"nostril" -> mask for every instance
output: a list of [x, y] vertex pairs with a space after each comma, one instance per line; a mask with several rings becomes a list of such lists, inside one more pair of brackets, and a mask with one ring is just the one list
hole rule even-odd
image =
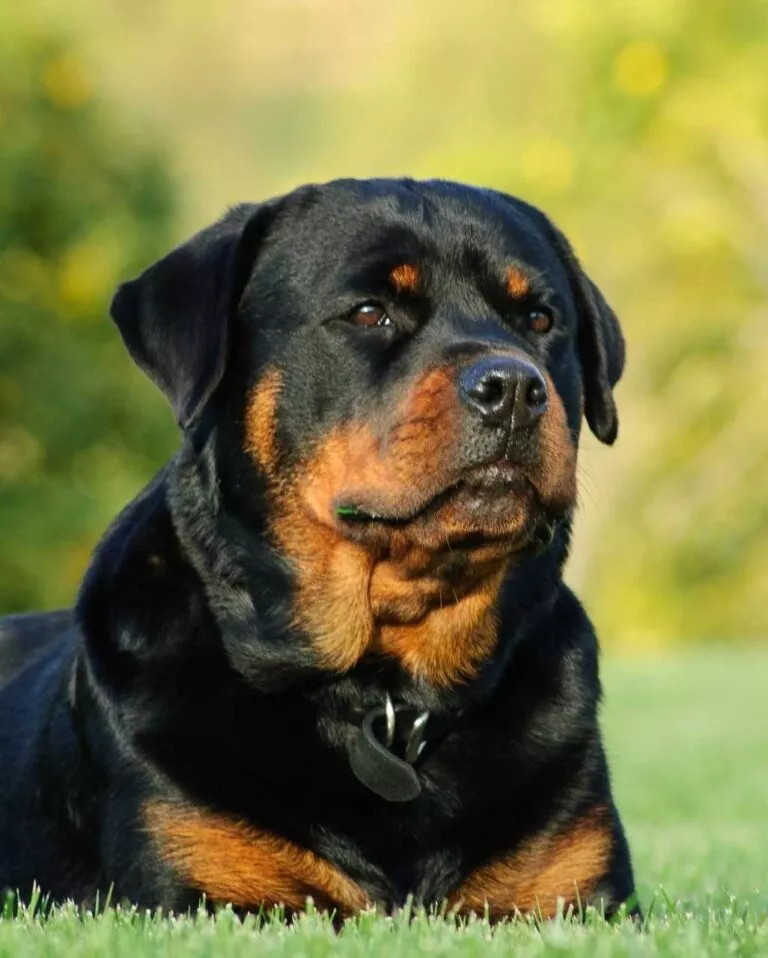
[[528, 386], [525, 396], [527, 405], [532, 408], [543, 406], [547, 400], [547, 391], [545, 383], [539, 379], [534, 379]]
[[486, 375], [477, 382], [472, 391], [475, 398], [480, 402], [488, 406], [494, 406], [504, 398], [505, 390], [505, 385], [501, 377], [496, 376]]
[[533, 364], [513, 356], [489, 356], [462, 370], [459, 381], [459, 390], [462, 401], [470, 408], [475, 415], [479, 414], [484, 425], [495, 428], [500, 427], [522, 428], [531, 424], [543, 414], [547, 407], [548, 392], [545, 379]]

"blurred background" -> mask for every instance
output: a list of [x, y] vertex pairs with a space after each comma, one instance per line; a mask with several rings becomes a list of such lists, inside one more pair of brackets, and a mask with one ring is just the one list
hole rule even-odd
[[582, 502], [569, 578], [585, 600], [607, 647], [641, 652], [686, 643], [762, 640], [768, 635], [768, 16], [764, 0], [617, 0], [602, 4], [549, 0], [530, 3], [381, 0], [81, 0], [77, 2], [0, 3], [0, 613], [70, 604], [93, 546], [118, 510], [140, 489], [176, 446], [175, 425], [163, 400], [131, 364], [106, 313], [113, 288], [238, 200], [257, 200], [310, 180], [387, 174], [453, 178], [517, 193], [555, 217], [622, 319], [628, 341], [628, 370], [617, 391], [622, 434], [611, 450], [586, 435], [581, 454]]

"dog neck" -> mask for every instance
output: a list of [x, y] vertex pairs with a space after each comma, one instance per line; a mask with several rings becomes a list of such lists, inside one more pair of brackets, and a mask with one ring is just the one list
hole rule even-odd
[[[526, 557], [527, 573], [547, 571], [535, 588], [517, 575], [516, 562], [500, 545], [476, 546], [470, 549], [424, 550], [401, 535], [393, 536], [385, 548], [374, 550], [330, 532], [303, 513], [283, 516], [280, 525], [255, 530], [224, 508], [212, 441], [201, 450], [183, 449], [168, 473], [168, 497], [176, 533], [187, 558], [199, 576], [232, 664], [254, 685], [274, 690], [277, 675], [292, 683], [330, 681], [367, 673], [369, 665], [379, 663], [375, 672], [400, 675], [399, 682], [429, 692], [471, 694], [501, 668], [522, 624], [514, 621], [515, 593], [525, 594], [525, 607], [531, 609], [531, 593], [541, 590], [544, 602], [558, 583], [560, 559], [550, 556], [542, 565]], [[291, 603], [275, 601], [275, 595], [292, 597]]]
[[408, 540], [406, 533], [395, 532], [383, 547], [373, 548], [348, 539], [299, 508], [289, 511], [273, 529], [281, 549], [295, 572], [293, 624], [308, 636], [320, 662], [331, 671], [342, 673], [350, 670], [365, 657], [375, 656], [393, 660], [416, 682], [439, 688], [450, 688], [475, 678], [483, 664], [489, 660], [497, 644], [499, 592], [510, 560], [496, 548], [461, 550], [427, 550]]

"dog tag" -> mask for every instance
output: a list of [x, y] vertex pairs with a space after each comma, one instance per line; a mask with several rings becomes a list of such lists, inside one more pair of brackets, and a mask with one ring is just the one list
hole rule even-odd
[[394, 754], [377, 739], [373, 723], [384, 714], [382, 709], [373, 709], [365, 717], [350, 748], [349, 755], [350, 766], [357, 779], [366, 787], [387, 801], [394, 802], [405, 802], [414, 800], [421, 792], [421, 784], [417, 774], [412, 766]]

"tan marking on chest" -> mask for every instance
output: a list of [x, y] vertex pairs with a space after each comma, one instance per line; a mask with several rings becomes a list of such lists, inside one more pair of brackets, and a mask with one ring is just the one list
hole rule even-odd
[[174, 869], [185, 882], [215, 903], [229, 903], [248, 909], [269, 908], [280, 905], [295, 910], [303, 909], [309, 896], [320, 910], [332, 910], [345, 917], [367, 907], [369, 902], [363, 890], [344, 873], [319, 856], [271, 833], [260, 831], [223, 815], [158, 802], [148, 804], [144, 811], [146, 828], [156, 843], [163, 860]]
[[532, 838], [513, 854], [504, 856], [477, 869], [449, 897], [449, 905], [458, 909], [460, 914], [477, 913], [482, 914], [487, 906], [491, 918], [498, 919], [518, 913], [534, 913], [545, 918], [555, 917], [560, 898], [565, 905], [585, 905], [594, 894], [600, 881], [607, 872], [613, 841], [608, 809], [599, 807], [559, 835]]
[[398, 659], [407, 671], [441, 688], [473, 678], [480, 665], [493, 653], [497, 640], [498, 622], [496, 612], [496, 600], [506, 566], [506, 558], [494, 562], [492, 571], [464, 568], [461, 581], [452, 582], [449, 577], [436, 575], [433, 579], [427, 571], [412, 579], [403, 576], [407, 566], [388, 563], [380, 563], [373, 572], [370, 593], [374, 618], [379, 624], [372, 645], [373, 650]]
[[506, 559], [495, 558], [493, 575], [485, 567], [473, 580], [465, 568], [462, 582], [455, 582], [429, 567], [432, 558], [411, 547], [399, 555], [377, 558], [366, 548], [334, 535], [323, 525], [302, 514], [297, 506], [283, 518], [281, 541], [298, 572], [295, 611], [296, 625], [309, 634], [324, 666], [337, 671], [349, 670], [367, 651], [397, 658], [409, 673], [442, 687], [471, 678], [496, 645], [497, 629], [495, 605]]

